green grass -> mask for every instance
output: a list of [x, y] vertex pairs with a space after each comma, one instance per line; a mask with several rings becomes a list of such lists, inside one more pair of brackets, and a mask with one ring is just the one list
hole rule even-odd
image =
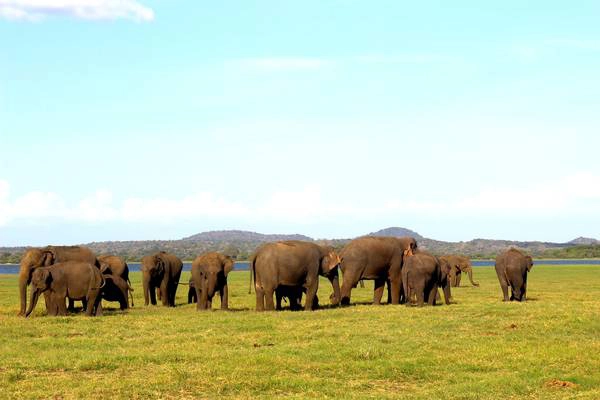
[[[180, 287], [176, 308], [144, 307], [139, 273], [132, 274], [137, 306], [125, 313], [109, 310], [104, 317], [88, 318], [82, 315], [63, 317], [46, 317], [40, 303], [32, 319], [16, 318], [18, 298], [15, 275], [0, 275], [0, 398], [166, 398], [215, 398], [221, 396], [244, 398], [270, 398], [277, 396], [296, 398], [329, 398], [504, 399], [519, 398], [542, 399], [600, 399], [600, 266], [550, 266], [536, 265], [530, 275], [529, 301], [525, 304], [500, 302], [501, 292], [492, 267], [475, 268], [475, 277], [482, 285], [478, 288], [467, 286], [452, 290], [457, 304], [422, 308], [362, 305], [311, 312], [254, 312], [254, 294], [247, 294], [248, 272], [235, 272], [230, 275], [230, 312], [195, 312], [195, 305], [186, 305], [187, 287]], [[353, 301], [366, 302], [372, 299], [372, 283], [353, 291]], [[322, 300], [329, 298], [330, 286], [322, 282], [319, 294]], [[180, 280], [187, 281], [188, 273]]]

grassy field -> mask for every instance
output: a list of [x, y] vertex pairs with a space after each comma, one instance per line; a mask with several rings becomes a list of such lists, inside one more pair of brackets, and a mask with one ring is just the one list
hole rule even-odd
[[[475, 277], [482, 286], [455, 288], [452, 293], [457, 304], [422, 308], [361, 305], [310, 312], [254, 313], [254, 294], [247, 294], [248, 272], [235, 272], [230, 275], [230, 312], [195, 312], [195, 306], [186, 304], [187, 286], [179, 287], [177, 308], [144, 307], [139, 273], [132, 274], [137, 306], [125, 313], [116, 310], [105, 312], [105, 317], [89, 318], [81, 315], [53, 318], [44, 316], [41, 303], [31, 319], [16, 318], [17, 302], [16, 275], [0, 275], [0, 398], [62, 398], [67, 399], [98, 398], [214, 398], [224, 396], [240, 398], [270, 398], [277, 396], [296, 398], [365, 398], [468, 399], [528, 398], [533, 399], [600, 399], [600, 266], [550, 266], [536, 265], [529, 276], [529, 301], [525, 304], [500, 302], [501, 293], [493, 267], [476, 268]], [[372, 297], [372, 284], [367, 282], [366, 288], [353, 290], [353, 301], [368, 302]], [[331, 290], [328, 284], [321, 284], [320, 299], [327, 299]]]

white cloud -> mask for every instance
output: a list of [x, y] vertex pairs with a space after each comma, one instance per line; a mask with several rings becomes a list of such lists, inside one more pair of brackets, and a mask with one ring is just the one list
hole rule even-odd
[[82, 19], [94, 20], [117, 19], [121, 18], [139, 21], [152, 21], [154, 18], [154, 11], [150, 8], [145, 6], [134, 0], [0, 0], [0, 18], [16, 20], [38, 21], [51, 16], [67, 16]]
[[520, 183], [514, 187], [490, 188], [455, 198], [407, 199], [388, 201], [375, 200], [368, 204], [358, 204], [351, 199], [344, 199], [345, 203], [328, 200], [319, 186], [308, 186], [295, 191], [280, 191], [273, 193], [260, 203], [255, 205], [229, 201], [206, 192], [175, 198], [129, 198], [116, 205], [111, 192], [101, 190], [71, 206], [55, 193], [34, 191], [11, 200], [8, 182], [0, 180], [0, 226], [5, 226], [17, 221], [25, 221], [43, 224], [45, 220], [58, 218], [73, 222], [90, 223], [117, 222], [149, 222], [158, 220], [172, 222], [203, 218], [233, 218], [240, 222], [261, 220], [303, 224], [316, 223], [333, 219], [383, 217], [392, 219], [404, 215], [421, 215], [478, 216], [482, 215], [543, 216], [600, 215], [600, 175], [589, 173], [579, 173], [543, 183], [533, 184]]
[[269, 57], [265, 58], [251, 58], [238, 60], [235, 62], [242, 66], [248, 68], [261, 71], [278, 71], [301, 70], [319, 70], [334, 63], [330, 60], [319, 58], [291, 57]]

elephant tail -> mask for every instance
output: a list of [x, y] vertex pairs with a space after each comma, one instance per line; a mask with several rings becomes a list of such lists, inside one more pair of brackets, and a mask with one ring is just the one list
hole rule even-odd
[[255, 282], [255, 269], [256, 255], [254, 255], [251, 260], [250, 264], [250, 268], [249, 287], [248, 294], [250, 294], [252, 293], [252, 289], [253, 277]]

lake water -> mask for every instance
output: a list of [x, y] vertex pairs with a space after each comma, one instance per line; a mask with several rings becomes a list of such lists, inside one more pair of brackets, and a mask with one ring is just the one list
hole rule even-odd
[[[584, 259], [580, 260], [534, 260], [534, 264], [543, 265], [600, 265], [600, 259]], [[19, 270], [19, 264], [4, 264], [0, 266], [0, 274], [17, 274]], [[234, 266], [234, 270], [239, 271], [245, 271], [249, 270], [249, 262], [236, 262]], [[472, 265], [475, 267], [486, 266], [494, 266], [494, 261], [487, 260], [485, 261], [472, 261]], [[129, 269], [131, 272], [140, 271], [140, 263], [132, 263], [128, 263]], [[191, 263], [183, 263], [183, 271], [191, 271]]]
[[[0, 274], [17, 274], [19, 271], [19, 264], [2, 264], [0, 267]], [[236, 262], [234, 265], [234, 270], [239, 271], [245, 271], [249, 270], [249, 262]], [[130, 262], [132, 263], [128, 263], [129, 271], [134, 272], [140, 271], [140, 263]], [[191, 262], [183, 262], [183, 271], [191, 271]]]

